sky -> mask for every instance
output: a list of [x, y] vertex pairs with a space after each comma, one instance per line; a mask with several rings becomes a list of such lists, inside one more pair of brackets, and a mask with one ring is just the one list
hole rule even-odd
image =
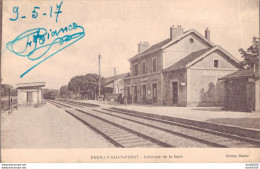
[[[137, 46], [139, 42], [145, 41], [152, 45], [170, 37], [170, 27], [173, 25], [181, 25], [185, 31], [195, 29], [203, 35], [206, 28], [210, 29], [210, 36], [211, 40], [215, 45], [219, 45], [239, 60], [241, 59], [238, 49], [242, 48], [246, 49], [250, 46], [253, 36], [259, 36], [259, 0], [164, 0], [160, 1], [154, 0], [67, 0], [59, 0], [55, 1], [47, 0], [25, 0], [21, 1], [17, 0], [4, 1], [3, 8], [2, 31], [2, 58], [1, 63], [2, 83], [12, 84], [30, 82], [46, 82], [46, 88], [59, 89], [62, 85], [66, 85], [73, 76], [80, 75], [84, 75], [88, 73], [98, 73], [98, 55], [101, 54], [101, 75], [104, 77], [114, 76], [114, 66], [118, 74], [125, 73], [130, 71], [128, 59], [137, 54]], [[14, 39], [22, 33], [30, 29], [39, 28], [58, 30], [74, 23], [83, 27], [85, 31], [85, 36], [70, 46], [59, 52], [44, 62], [43, 62], [21, 78], [19, 76], [31, 67], [39, 62], [39, 60], [32, 61], [24, 57], [19, 56], [6, 49], [6, 44]], [[61, 12], [56, 23], [56, 5], [62, 2]], [[13, 7], [19, 7], [18, 19], [12, 22], [9, 18], [15, 19], [17, 14], [13, 12]], [[34, 7], [41, 7], [35, 10], [39, 13], [37, 18], [33, 19], [32, 14]], [[58, 50], [60, 46], [55, 46], [51, 48], [50, 52], [54, 52]], [[50, 7], [52, 6], [53, 16], [50, 18]], [[21, 40], [21, 47], [26, 44]], [[26, 18], [21, 18], [21, 16], [26, 16]]]

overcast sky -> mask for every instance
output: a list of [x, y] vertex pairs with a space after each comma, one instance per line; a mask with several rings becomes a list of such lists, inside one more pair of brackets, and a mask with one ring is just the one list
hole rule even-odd
[[[238, 50], [240, 48], [247, 48], [251, 43], [253, 36], [259, 36], [259, 0], [169, 0], [165, 1], [141, 0], [120, 0], [112, 1], [108, 0], [104, 1], [63, 0], [57, 24], [55, 21], [55, 16], [49, 18], [50, 8], [51, 5], [56, 12], [55, 5], [60, 4], [61, 0], [57, 1], [38, 1], [30, 0], [21, 2], [17, 1], [4, 1], [2, 52], [2, 73], [3, 83], [13, 84], [23, 82], [34, 82], [45, 81], [47, 88], [59, 89], [61, 85], [67, 84], [72, 77], [76, 75], [83, 75], [89, 73], [98, 73], [98, 54], [102, 54], [101, 69], [102, 76], [108, 77], [113, 75], [115, 66], [118, 74], [122, 73], [129, 72], [129, 64], [128, 59], [137, 53], [137, 44], [141, 41], [146, 41], [153, 44], [169, 38], [170, 34], [169, 28], [173, 25], [182, 25], [185, 31], [190, 29], [194, 29], [204, 35], [204, 30], [208, 27], [211, 33], [211, 40], [215, 45], [219, 45], [237, 58], [241, 60]], [[32, 70], [21, 79], [20, 75], [39, 61], [29, 61], [26, 57], [18, 56], [5, 49], [6, 43], [13, 40], [20, 34], [30, 29], [40, 27], [55, 30], [67, 26], [74, 22], [84, 27], [86, 35], [82, 39], [58, 53]], [[8, 19], [17, 16], [12, 12], [14, 6], [19, 6], [19, 17], [15, 22]], [[35, 6], [39, 6], [39, 16], [35, 19], [31, 19], [32, 11]], [[44, 11], [48, 14], [45, 16], [41, 15]], [[25, 19], [19, 18], [24, 15]]]

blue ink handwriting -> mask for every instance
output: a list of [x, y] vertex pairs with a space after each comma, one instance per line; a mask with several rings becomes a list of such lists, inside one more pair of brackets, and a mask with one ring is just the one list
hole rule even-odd
[[[17, 55], [22, 57], [26, 57], [30, 60], [33, 61], [41, 59], [43, 59], [26, 71], [20, 76], [21, 78], [29, 72], [40, 64], [59, 52], [78, 41], [84, 37], [85, 36], [85, 32], [83, 27], [74, 23], [73, 23], [68, 26], [61, 28], [58, 30], [51, 30], [50, 28], [48, 32], [45, 28], [36, 28], [28, 30], [16, 37], [14, 40], [7, 43], [6, 46], [8, 50]], [[53, 47], [58, 48], [56, 51], [48, 51]], [[76, 30], [76, 33], [70, 34], [69, 36], [69, 34], [62, 36], [63, 34], [71, 32], [75, 32]], [[49, 43], [47, 42], [52, 41]], [[54, 39], [53, 41], [51, 40]]]

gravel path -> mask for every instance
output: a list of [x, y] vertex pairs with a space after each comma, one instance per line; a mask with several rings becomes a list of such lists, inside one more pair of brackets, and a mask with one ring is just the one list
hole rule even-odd
[[47, 103], [47, 105], [39, 108], [27, 107], [23, 107], [18, 110], [14, 110], [13, 114], [1, 113], [1, 148], [5, 149], [6, 148], [102, 148], [115, 147], [102, 137], [74, 118], [63, 110], [58, 108], [51, 104]]

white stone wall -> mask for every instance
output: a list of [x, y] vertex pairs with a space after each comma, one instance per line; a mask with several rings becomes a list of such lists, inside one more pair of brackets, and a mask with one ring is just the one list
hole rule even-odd
[[33, 97], [33, 104], [37, 104], [38, 96], [37, 94], [39, 93], [37, 91], [32, 93]]
[[18, 89], [18, 105], [24, 105], [28, 104], [27, 99], [27, 92], [32, 92], [32, 102], [29, 104], [37, 104], [38, 100], [39, 100], [40, 103], [41, 101], [41, 89], [37, 90], [38, 89]]
[[27, 93], [20, 89], [18, 89], [18, 105], [22, 105], [26, 104], [26, 101]]
[[42, 98], [41, 88], [40, 90], [39, 88], [39, 102], [41, 102]]

